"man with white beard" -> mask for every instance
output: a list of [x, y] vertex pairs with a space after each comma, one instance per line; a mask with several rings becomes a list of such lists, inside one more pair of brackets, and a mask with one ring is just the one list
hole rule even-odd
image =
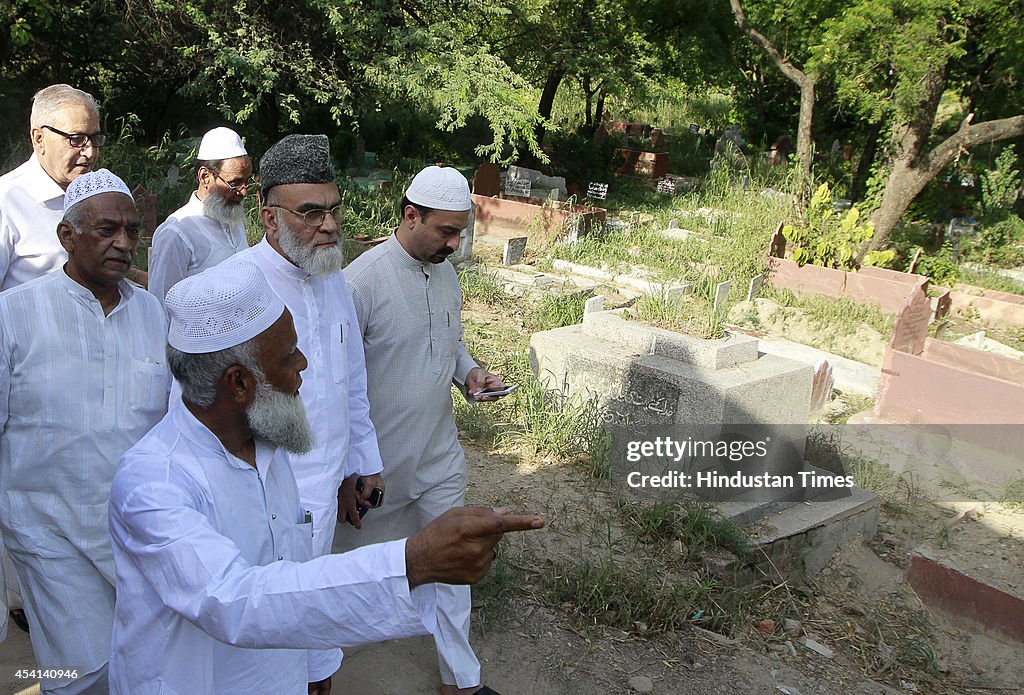
[[300, 349], [291, 316], [255, 265], [240, 262], [185, 279], [170, 290], [164, 303], [170, 318], [167, 359], [182, 395], [171, 399], [167, 415], [122, 457], [110, 491], [109, 520], [117, 572], [116, 601], [109, 682], [114, 695], [145, 693], [243, 695], [270, 693], [277, 695], [328, 695], [332, 679], [312, 680], [308, 651], [434, 632], [436, 620], [433, 582], [474, 583], [485, 575], [503, 533], [543, 527], [543, 519], [478, 507], [453, 510], [407, 539], [311, 559], [312, 520], [300, 503], [288, 455], [308, 451], [314, 439], [298, 392], [307, 360]]
[[[337, 521], [347, 519], [357, 528], [361, 526], [359, 507], [365, 511], [373, 505], [368, 497], [374, 489], [384, 489], [381, 460], [375, 431], [369, 416], [364, 353], [353, 302], [342, 272], [343, 258], [340, 229], [343, 212], [326, 135], [289, 135], [268, 149], [260, 161], [260, 184], [265, 206], [259, 211], [266, 235], [258, 244], [236, 255], [217, 268], [226, 270], [241, 264], [256, 264], [293, 318], [299, 348], [307, 357], [308, 363], [299, 392], [315, 436], [313, 447], [290, 458], [302, 505], [311, 514], [314, 556], [330, 554]], [[310, 683], [330, 677], [340, 666], [341, 654], [337, 651], [310, 652]], [[361, 492], [355, 491], [361, 477]]]
[[238, 252], [248, 248], [243, 201], [251, 186], [252, 163], [239, 135], [228, 127], [217, 127], [204, 135], [197, 153], [196, 170], [197, 187], [186, 204], [173, 213], [155, 230], [149, 268], [148, 290], [162, 301], [170, 287], [182, 279], [198, 273], [223, 261]]

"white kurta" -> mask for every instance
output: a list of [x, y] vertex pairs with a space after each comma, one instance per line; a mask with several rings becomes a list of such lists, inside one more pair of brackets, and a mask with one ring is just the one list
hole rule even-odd
[[232, 258], [229, 262], [251, 262], [260, 267], [271, 286], [292, 314], [300, 349], [307, 358], [308, 366], [303, 372], [300, 391], [316, 442], [309, 454], [290, 456], [302, 504], [313, 514], [315, 537], [314, 549], [317, 556], [331, 551], [338, 509], [337, 493], [343, 479], [352, 474], [371, 475], [383, 470], [375, 431], [370, 418], [363, 347], [351, 296], [341, 271], [327, 278], [311, 276], [284, 258], [265, 240]]
[[363, 340], [367, 374], [367, 390], [382, 459], [386, 461], [387, 501], [399, 505], [412, 501], [438, 483], [449, 480], [455, 470], [465, 470], [465, 462], [452, 412], [452, 382], [463, 383], [470, 370], [477, 366], [462, 342], [461, 293], [455, 271], [451, 263], [422, 263], [412, 258], [394, 236], [355, 259], [343, 272], [349, 284]]
[[[458, 438], [452, 411], [452, 384], [463, 384], [470, 370], [477, 366], [462, 342], [461, 295], [455, 270], [449, 262], [434, 264], [416, 261], [404, 249], [395, 236], [358, 257], [345, 269], [363, 338], [371, 415], [385, 467], [386, 492], [384, 506], [367, 514], [361, 531], [340, 526], [336, 551], [411, 534], [453, 506], [463, 506], [467, 479], [465, 457]], [[471, 601], [469, 587], [437, 585], [438, 626], [435, 636], [442, 683], [466, 688], [480, 684], [480, 666], [469, 642]]]
[[172, 214], [155, 230], [149, 262], [148, 289], [162, 302], [168, 290], [179, 281], [220, 263], [238, 252], [248, 248], [244, 222], [232, 227], [206, 217], [203, 213], [203, 204], [194, 191], [188, 202]]
[[189, 412], [180, 399], [173, 399], [167, 416], [123, 457], [111, 490], [110, 530], [117, 567], [117, 601], [110, 671], [111, 693], [126, 695], [249, 695], [256, 693], [303, 695], [307, 692], [307, 649], [323, 649], [429, 633], [434, 627], [434, 588], [429, 584], [410, 591], [406, 575], [404, 541], [368, 547], [347, 555], [330, 555], [307, 561], [312, 555], [312, 528], [305, 516], [285, 451], [257, 442], [256, 469], [227, 452], [217, 438]]
[[[19, 577], [37, 659], [41, 668], [76, 668], [84, 675], [102, 666], [108, 660], [113, 601], [114, 567], [106, 521], [108, 493], [118, 458], [157, 422], [165, 411], [169, 377], [165, 362], [165, 317], [155, 297], [122, 281], [120, 303], [106, 317], [96, 297], [60, 270], [0, 294], [0, 526]], [[44, 688], [66, 681], [43, 681]]]
[[68, 256], [59, 241], [56, 230], [63, 216], [64, 191], [43, 169], [34, 154], [26, 162], [0, 178], [0, 290], [6, 290], [62, 267]]

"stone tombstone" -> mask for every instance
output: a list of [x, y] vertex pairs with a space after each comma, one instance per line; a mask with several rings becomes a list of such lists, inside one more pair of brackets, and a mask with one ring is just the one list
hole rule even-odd
[[720, 316], [725, 314], [729, 292], [731, 285], [731, 281], [725, 281], [718, 284], [716, 288], [713, 310], [715, 316]]
[[596, 295], [587, 299], [584, 304], [584, 314], [586, 314], [603, 311], [605, 298], [604, 295]]
[[812, 378], [812, 386], [810, 408], [811, 412], [820, 411], [828, 402], [834, 387], [834, 378], [832, 366], [827, 360], [823, 359], [818, 362], [815, 368]]
[[506, 186], [505, 191], [507, 195], [530, 198], [532, 186], [530, 181], [526, 179], [510, 178], [506, 179]]
[[776, 258], [784, 258], [786, 250], [786, 240], [782, 231], [784, 223], [780, 222], [771, 238], [769, 248], [769, 257]]
[[764, 282], [764, 277], [762, 274], [751, 279], [748, 291], [747, 301], [750, 302], [757, 298], [759, 295]]
[[909, 296], [907, 303], [896, 318], [893, 328], [893, 336], [889, 345], [894, 350], [918, 356], [923, 351], [925, 340], [928, 336], [929, 326], [931, 315], [931, 303], [925, 292], [923, 284], [917, 286]]
[[525, 252], [528, 237], [516, 237], [507, 240], [504, 246], [503, 259], [502, 261], [503, 265], [515, 265], [520, 263]]
[[676, 191], [676, 181], [667, 177], [658, 181], [656, 188], [657, 188], [657, 192], [663, 195], [674, 195]]
[[597, 182], [589, 182], [587, 192], [587, 197], [596, 200], [605, 200], [607, 196], [609, 184]]
[[500, 170], [495, 164], [487, 162], [480, 165], [473, 178], [472, 187], [472, 193], [489, 197], [497, 196], [500, 192]]
[[698, 134], [700, 133], [700, 129], [699, 125], [695, 123], [691, 123], [689, 126], [689, 132], [693, 134]]
[[471, 206], [470, 213], [470, 218], [468, 224], [460, 233], [460, 244], [458, 249], [447, 258], [457, 269], [467, 262], [472, 258], [475, 225], [475, 206]]

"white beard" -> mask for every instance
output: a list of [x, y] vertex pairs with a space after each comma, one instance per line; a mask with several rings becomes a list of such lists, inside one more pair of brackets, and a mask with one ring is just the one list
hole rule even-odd
[[263, 439], [292, 453], [301, 454], [308, 453], [312, 448], [315, 440], [308, 420], [303, 402], [298, 394], [291, 396], [274, 389], [264, 377], [258, 376], [257, 396], [245, 413], [250, 427], [255, 437]]
[[304, 245], [299, 237], [285, 221], [283, 215], [278, 211], [277, 220], [278, 224], [280, 244], [289, 259], [299, 267], [312, 276], [321, 277], [329, 276], [341, 271], [344, 264], [344, 255], [341, 247], [342, 239], [339, 231], [338, 244], [333, 247], [317, 250], [311, 245]]
[[204, 216], [225, 225], [230, 229], [240, 225], [244, 225], [245, 213], [242, 203], [230, 205], [216, 190], [211, 190], [202, 201], [203, 211]]

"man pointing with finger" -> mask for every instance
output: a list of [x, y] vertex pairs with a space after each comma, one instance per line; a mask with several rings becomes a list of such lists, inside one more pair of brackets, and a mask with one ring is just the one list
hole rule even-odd
[[330, 693], [332, 679], [309, 683], [308, 652], [436, 631], [434, 582], [471, 583], [484, 577], [502, 532], [542, 527], [540, 517], [503, 515], [491, 509], [470, 508], [452, 511], [411, 538], [312, 559], [312, 521], [300, 504], [288, 454], [309, 451], [313, 437], [298, 393], [306, 358], [298, 348], [292, 317], [255, 265], [242, 263], [188, 277], [170, 290], [164, 303], [170, 318], [168, 365], [181, 387], [181, 398], [173, 398], [166, 417], [122, 457], [110, 494], [110, 529], [117, 571], [117, 594], [110, 672], [111, 692], [124, 695], [140, 693], [236, 695]]

